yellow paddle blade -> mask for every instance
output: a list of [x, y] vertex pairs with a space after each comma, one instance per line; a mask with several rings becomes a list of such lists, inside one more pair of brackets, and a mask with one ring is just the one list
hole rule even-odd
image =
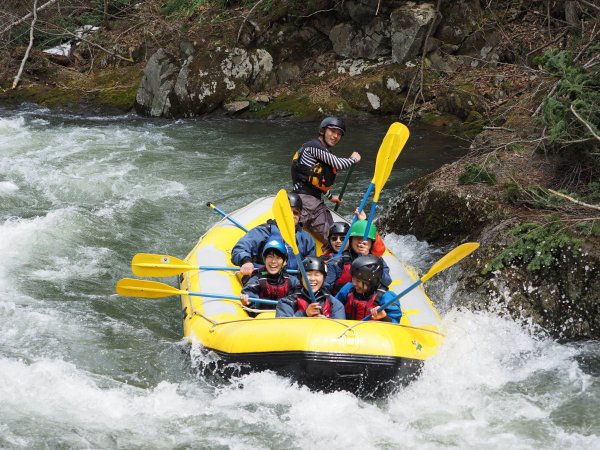
[[439, 272], [448, 268], [470, 254], [478, 248], [481, 244], [474, 242], [469, 242], [461, 245], [452, 250], [437, 261], [421, 279], [423, 283]]
[[187, 291], [178, 289], [161, 282], [125, 278], [120, 280], [119, 280], [115, 288], [115, 292], [119, 295], [126, 296], [148, 298], [159, 298], [163, 297], [187, 294]]
[[281, 189], [276, 196], [272, 207], [276, 222], [278, 227], [285, 242], [292, 247], [294, 255], [297, 255], [299, 252], [296, 241], [295, 226], [293, 215], [287, 194], [285, 190]]
[[173, 256], [161, 254], [138, 253], [133, 257], [131, 265], [133, 274], [140, 276], [165, 277], [177, 275], [190, 270], [195, 270], [199, 267], [188, 264], [184, 261]]
[[405, 145], [410, 135], [409, 129], [403, 123], [395, 122], [389, 127], [388, 131], [383, 140], [377, 155], [374, 176], [372, 182], [375, 187], [373, 201], [378, 202], [380, 194], [391, 173], [394, 164]]

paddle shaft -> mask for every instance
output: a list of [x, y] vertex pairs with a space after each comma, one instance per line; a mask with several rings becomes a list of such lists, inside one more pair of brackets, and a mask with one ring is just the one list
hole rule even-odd
[[[352, 221], [351, 225], [347, 232], [344, 240], [340, 249], [335, 257], [337, 258], [341, 257], [344, 250], [350, 238], [350, 228], [358, 219], [357, 215], [355, 215]], [[374, 183], [370, 183], [368, 188], [364, 195], [358, 210], [359, 213], [362, 212], [372, 191], [374, 187]]]
[[[343, 198], [343, 196], [351, 175], [355, 167], [354, 163], [350, 168], [346, 176], [340, 193], [338, 197], [340, 201], [340, 203]], [[334, 210], [336, 213], [340, 205], [338, 202], [334, 208]]]
[[[195, 292], [187, 292], [188, 295], [195, 296], [205, 297], [209, 298], [230, 299], [239, 301], [241, 299], [238, 297], [218, 294], [214, 294]], [[249, 297], [248, 300], [257, 303], [267, 304], [272, 305], [276, 305], [278, 302], [274, 300], [263, 299], [259, 298], [255, 298]]]
[[370, 229], [371, 226], [374, 218], [377, 202], [373, 200], [371, 207], [367, 223], [363, 237], [363, 241], [366, 241], [368, 237]]
[[[383, 310], [395, 302], [408, 293], [421, 284], [423, 280], [419, 279], [391, 300], [379, 307], [379, 311]], [[364, 321], [369, 320], [372, 316], [372, 314], [369, 314], [363, 318], [362, 321]]]
[[[168, 270], [172, 269], [174, 273], [165, 276], [177, 275], [191, 270], [208, 271], [227, 271], [238, 272], [241, 267], [223, 266], [194, 266], [171, 264], [163, 264], [137, 263], [136, 266], [142, 269], [148, 269], [148, 272], [153, 269], [162, 270]], [[292, 274], [297, 274], [298, 270], [286, 269], [285, 272]], [[139, 272], [135, 275], [146, 276], [151, 276], [146, 272]]]
[[[390, 305], [408, 293], [421, 284], [440, 272], [452, 266], [476, 250], [480, 245], [479, 243], [469, 242], [460, 245], [449, 252], [437, 261], [426, 274], [403, 291], [391, 300], [378, 308], [378, 310], [382, 310]], [[361, 320], [368, 320], [373, 316], [370, 314]]]
[[[186, 295], [222, 299], [228, 299], [240, 301], [240, 297], [223, 294], [206, 293], [189, 291], [179, 289], [164, 283], [160, 282], [144, 280], [126, 278], [119, 280], [116, 286], [116, 291], [118, 295], [126, 296], [148, 298], [158, 298], [170, 296]], [[261, 303], [273, 305], [277, 304], [278, 301], [258, 298], [249, 298], [249, 300], [257, 303]]]
[[215, 205], [211, 202], [208, 202], [207, 205], [209, 208], [213, 209], [222, 216], [226, 219], [228, 220], [236, 226], [246, 232], [250, 231], [249, 230], [238, 222], [232, 218], [227, 214], [221, 210]]

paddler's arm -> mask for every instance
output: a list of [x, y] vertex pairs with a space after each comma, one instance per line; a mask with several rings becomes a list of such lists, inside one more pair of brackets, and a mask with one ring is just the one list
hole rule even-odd
[[293, 317], [296, 315], [294, 309], [295, 300], [288, 296], [279, 300], [276, 306], [276, 317]]
[[251, 271], [254, 269], [253, 262], [255, 257], [256, 257], [261, 243], [267, 239], [269, 233], [266, 227], [258, 226], [252, 229], [241, 238], [238, 241], [232, 249], [231, 262], [235, 265], [240, 267], [245, 266], [242, 273], [245, 275], [251, 275]]
[[328, 261], [327, 266], [327, 273], [326, 277], [324, 281], [324, 287], [330, 290], [334, 286], [336, 280], [338, 279], [342, 272], [342, 268], [340, 266], [340, 262], [344, 260], [342, 258], [334, 259], [333, 258]]
[[[372, 313], [375, 309], [377, 314], [373, 314], [373, 319], [378, 320], [386, 321], [390, 321], [394, 323], [399, 323], [402, 315], [400, 306], [398, 300], [384, 310], [380, 312], [379, 307], [373, 308], [370, 312]], [[380, 304], [385, 304], [394, 298], [397, 295], [392, 291], [387, 291], [380, 299]]]
[[329, 299], [331, 303], [331, 318], [333, 319], [340, 320], [344, 320], [346, 319], [345, 308], [343, 304], [336, 298], [330, 295]]

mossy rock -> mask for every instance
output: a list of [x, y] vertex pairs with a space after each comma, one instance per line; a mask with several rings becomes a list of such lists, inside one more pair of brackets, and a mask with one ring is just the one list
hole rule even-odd
[[461, 133], [464, 137], [473, 138], [483, 131], [483, 127], [488, 123], [480, 112], [474, 110], [470, 110], [467, 116], [461, 129]]
[[319, 110], [319, 106], [312, 103], [307, 94], [301, 94], [297, 95], [281, 95], [258, 111], [254, 112], [254, 116], [258, 118], [281, 117], [308, 118], [317, 118], [322, 116], [322, 114]]
[[357, 112], [345, 99], [328, 90], [320, 90], [317, 88], [306, 87], [295, 94], [281, 95], [257, 110], [251, 113], [253, 117], [262, 118], [290, 117], [298, 119], [319, 119], [325, 114], [338, 114], [351, 115]]
[[[344, 99], [352, 108], [356, 110], [379, 114], [390, 114], [399, 113], [406, 101], [405, 91], [410, 81], [409, 77], [410, 71], [404, 70], [394, 63], [384, 68], [377, 68], [367, 71], [363, 74], [349, 78], [342, 86], [340, 94]], [[373, 100], [378, 103], [374, 107]]]
[[124, 112], [132, 109], [141, 74], [141, 68], [134, 66], [128, 66], [96, 73], [84, 78], [74, 77], [65, 79], [60, 86], [51, 86], [32, 83], [24, 84], [13, 90], [9, 89], [0, 95], [0, 101], [10, 104], [33, 103], [49, 107], [86, 108], [86, 105], [95, 105], [105, 112]]
[[456, 116], [449, 114], [444, 114], [436, 112], [425, 112], [421, 117], [421, 121], [425, 124], [436, 127], [447, 127], [453, 129], [460, 129], [462, 123]]
[[502, 216], [502, 212], [496, 203], [475, 198], [458, 190], [449, 190], [445, 187], [435, 188], [432, 184], [436, 178], [436, 172], [411, 182], [404, 188], [402, 194], [392, 200], [380, 218], [379, 225], [383, 231], [414, 235], [418, 238], [429, 242], [446, 243], [450, 241], [468, 239], [473, 236], [477, 236], [486, 225], [497, 218]]

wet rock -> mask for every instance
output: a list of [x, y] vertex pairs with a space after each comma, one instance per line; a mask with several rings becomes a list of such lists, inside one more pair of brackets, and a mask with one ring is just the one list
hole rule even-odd
[[159, 49], [150, 59], [147, 64], [138, 91], [136, 95], [135, 106], [136, 111], [140, 114], [154, 117], [158, 117], [170, 114], [171, 106], [170, 98], [172, 95], [172, 90], [175, 84], [175, 79], [177, 71], [177, 64], [174, 58], [166, 53], [163, 49]]
[[[380, 218], [378, 224], [382, 231], [404, 234], [414, 234], [418, 239], [439, 243], [445, 243], [455, 240], [462, 241], [478, 235], [490, 220], [503, 217], [503, 212], [497, 208], [495, 203], [484, 197], [479, 197], [469, 190], [450, 190], [440, 182], [440, 178], [454, 177], [459, 163], [454, 163], [409, 184], [400, 195], [393, 199]], [[451, 184], [456, 184], [454, 178]]]
[[226, 103], [223, 105], [223, 109], [227, 112], [231, 114], [235, 114], [240, 113], [250, 108], [250, 102], [248, 101], [235, 101], [237, 102]]
[[[377, 223], [381, 231], [402, 234], [413, 234], [419, 239], [451, 248], [468, 241], [481, 242], [481, 247], [472, 256], [461, 262], [457, 293], [453, 294], [457, 304], [472, 309], [487, 309], [527, 323], [535, 323], [555, 338], [573, 340], [600, 339], [600, 239], [591, 235], [582, 240], [579, 248], [574, 244], [553, 246], [551, 251], [537, 247], [536, 252], [546, 251], [548, 256], [540, 266], [529, 267], [527, 260], [517, 258], [495, 270], [487, 269], [503, 250], [524, 245], [513, 231], [518, 225], [535, 220], [535, 212], [524, 212], [508, 202], [502, 185], [514, 178], [529, 179], [534, 183], [541, 179], [548, 179], [552, 173], [551, 164], [538, 160], [531, 161], [524, 167], [522, 158], [510, 152], [495, 154], [496, 165], [491, 168], [498, 173], [498, 185], [486, 187], [482, 184], [459, 185], [457, 179], [464, 170], [462, 161], [446, 165], [431, 174], [411, 182], [391, 201]], [[486, 154], [470, 160], [485, 165]], [[539, 213], [539, 223], [544, 223], [544, 214]]]

